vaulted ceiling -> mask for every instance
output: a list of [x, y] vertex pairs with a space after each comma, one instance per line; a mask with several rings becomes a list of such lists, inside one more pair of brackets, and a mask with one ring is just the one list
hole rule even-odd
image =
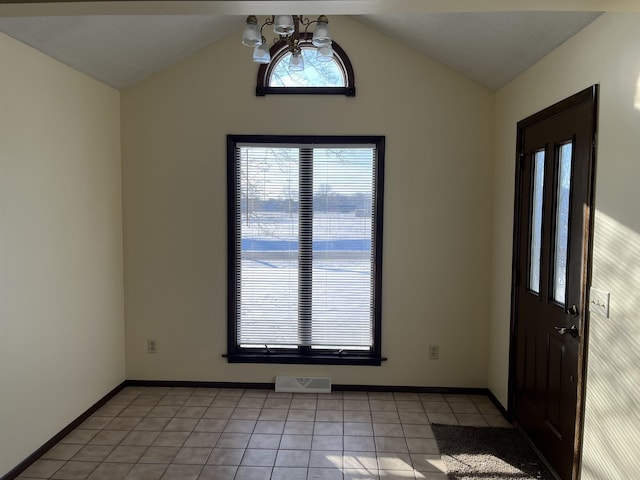
[[302, 8], [306, 14], [348, 15], [494, 90], [501, 87], [597, 18], [602, 11], [629, 8], [627, 2], [612, 0], [557, 0], [553, 1], [491, 0], [332, 0], [299, 2], [288, 0], [254, 1], [183, 1], [51, 2], [35, 3], [31, 1], [11, 2], [0, 0], [0, 31], [76, 69], [117, 88], [122, 89], [218, 40], [242, 29], [247, 14], [265, 15], [281, 12], [297, 13]]

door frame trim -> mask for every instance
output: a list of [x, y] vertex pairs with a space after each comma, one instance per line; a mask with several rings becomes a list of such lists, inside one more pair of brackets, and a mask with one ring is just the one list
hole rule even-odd
[[586, 237], [583, 283], [584, 293], [579, 309], [583, 312], [578, 349], [578, 376], [573, 469], [572, 480], [578, 480], [580, 475], [583, 433], [589, 328], [588, 296], [591, 284], [593, 253], [593, 241], [595, 197], [596, 161], [599, 85], [595, 84], [522, 120], [517, 123], [515, 182], [512, 253], [510, 328], [507, 418], [512, 421], [515, 419], [515, 384], [517, 349], [517, 324], [516, 320], [517, 292], [518, 279], [517, 260], [520, 232], [520, 208], [522, 200], [522, 152], [524, 141], [524, 130], [530, 126], [558, 115], [570, 108], [592, 101], [594, 105], [592, 147], [587, 168], [589, 179], [587, 201], [588, 201], [585, 225], [588, 229]]

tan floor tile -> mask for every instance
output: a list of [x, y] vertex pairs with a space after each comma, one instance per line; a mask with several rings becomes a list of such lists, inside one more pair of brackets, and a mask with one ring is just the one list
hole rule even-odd
[[456, 414], [456, 417], [460, 425], [469, 426], [488, 426], [488, 425], [485, 419], [482, 415], [478, 413], [479, 414]]
[[228, 421], [223, 419], [203, 418], [198, 421], [194, 429], [195, 432], [210, 432], [219, 433], [223, 432], [227, 422]]
[[229, 420], [226, 425], [223, 431], [230, 433], [252, 433], [256, 425], [256, 421], [252, 420]]
[[202, 432], [192, 432], [184, 444], [185, 447], [206, 447], [213, 448], [216, 444], [220, 436], [220, 433]]
[[243, 396], [245, 392], [245, 389], [239, 388], [220, 388], [218, 394], [219, 397], [228, 397], [239, 398]]
[[248, 466], [260, 466], [267, 467], [265, 466], [273, 467], [275, 463], [276, 457], [278, 450], [274, 449], [247, 449], [245, 452], [241, 461], [241, 465]]
[[271, 480], [307, 480], [307, 468], [293, 467], [274, 467], [271, 478]]
[[68, 460], [72, 458], [82, 447], [82, 445], [76, 444], [65, 444], [59, 443], [46, 452], [41, 458], [51, 460]]
[[378, 462], [379, 470], [394, 470], [399, 471], [403, 470], [412, 472], [413, 468], [410, 455], [407, 453], [378, 453]]
[[404, 424], [428, 424], [429, 420], [427, 414], [420, 412], [400, 412], [398, 413], [400, 420], [400, 422]]
[[244, 449], [235, 449], [221, 448], [215, 447], [207, 460], [207, 464], [211, 465], [232, 466], [236, 466], [240, 465], [243, 456], [245, 451]]
[[138, 461], [143, 455], [147, 448], [142, 446], [118, 446], [106, 457], [105, 462], [114, 463], [134, 463]]
[[133, 466], [133, 463], [102, 463], [89, 475], [88, 480], [123, 480]]
[[78, 428], [85, 429], [103, 429], [114, 417], [110, 417], [96, 416], [95, 415], [90, 417], [81, 424]]
[[199, 475], [203, 468], [202, 466], [198, 465], [172, 465], [174, 464], [168, 466], [161, 480], [197, 480]]
[[184, 406], [192, 406], [209, 407], [213, 401], [213, 397], [209, 396], [202, 396], [194, 394], [185, 401]]
[[447, 402], [423, 402], [424, 411], [428, 413], [452, 413], [451, 408]]
[[499, 427], [512, 428], [512, 426], [501, 414], [493, 415], [487, 415], [483, 415], [483, 416], [489, 426], [495, 427]]
[[136, 426], [133, 430], [140, 431], [145, 431], [158, 432], [162, 431], [171, 419], [169, 418], [161, 418], [145, 417]]
[[279, 447], [280, 449], [295, 450], [311, 450], [312, 439], [312, 435], [308, 434], [307, 435], [287, 434], [282, 435]]
[[375, 451], [375, 441], [373, 436], [345, 436], [343, 439], [344, 444], [343, 447], [345, 451], [352, 451], [354, 452], [359, 451], [366, 452], [371, 451]]
[[117, 416], [124, 417], [143, 417], [149, 413], [153, 409], [153, 405], [149, 406], [145, 405], [135, 405], [131, 404], [133, 405], [128, 406], [121, 411]]
[[157, 446], [174, 446], [181, 447], [189, 436], [191, 432], [161, 432], [154, 441], [152, 445]]
[[308, 480], [343, 480], [343, 476], [342, 471], [338, 469], [324, 468], [309, 468], [307, 476]]
[[309, 467], [314, 468], [343, 468], [343, 451], [319, 450], [313, 450], [310, 452]]
[[435, 439], [425, 439], [407, 438], [406, 440], [409, 453], [414, 453], [419, 454], [423, 453], [432, 454], [440, 454], [439, 448]]
[[343, 480], [379, 480], [380, 478], [378, 470], [360, 469], [343, 469]]
[[310, 451], [296, 450], [278, 450], [277, 457], [276, 456], [275, 466], [282, 467], [305, 467], [309, 465]]
[[344, 412], [341, 410], [317, 410], [315, 420], [317, 422], [343, 422], [344, 416]]
[[174, 458], [172, 463], [177, 464], [195, 464], [204, 465], [207, 461], [209, 457], [212, 452], [213, 448], [199, 447], [182, 447], [178, 452]]
[[428, 416], [430, 423], [436, 424], [455, 425], [459, 424], [457, 419], [455, 415], [447, 413], [429, 413]]
[[289, 409], [262, 409], [259, 413], [257, 420], [274, 421], [285, 421], [289, 414]]
[[98, 462], [83, 462], [69, 461], [50, 478], [58, 480], [85, 480], [99, 464]]
[[434, 438], [434, 435], [430, 425], [402, 424], [405, 438]]
[[124, 439], [120, 443], [120, 445], [145, 446], [148, 446], [153, 444], [153, 443], [160, 433], [155, 431], [133, 431], [128, 433]]
[[371, 421], [374, 423], [400, 423], [400, 418], [399, 414], [395, 411], [371, 411]]
[[423, 472], [445, 472], [446, 470], [443, 462], [440, 455], [430, 454], [410, 454], [411, 461], [416, 471]]
[[385, 423], [373, 423], [373, 431], [375, 436], [384, 437], [404, 437], [404, 432], [401, 424], [397, 423], [391, 423], [393, 424]]
[[65, 465], [65, 461], [61, 460], [47, 459], [39, 459], [31, 465], [23, 472], [22, 476], [26, 477], [37, 478], [48, 478], [55, 473], [61, 469]]
[[143, 394], [139, 395], [136, 399], [131, 402], [131, 405], [150, 406], [158, 405], [157, 404], [162, 398], [163, 395], [158, 392], [153, 394]]
[[206, 465], [203, 469], [198, 478], [198, 480], [233, 480], [237, 471], [238, 466], [224, 466]]
[[180, 447], [158, 446], [152, 446], [147, 448], [147, 449], [143, 455], [138, 461], [138, 463], [167, 464], [171, 463], [171, 462], [177, 453]]
[[407, 453], [408, 450], [405, 438], [391, 437], [375, 437], [376, 449], [377, 452], [398, 453]]
[[120, 431], [114, 430], [110, 431], [106, 430], [102, 431], [92, 438], [88, 445], [117, 445], [126, 437], [129, 432], [127, 431]]
[[79, 429], [75, 429], [60, 441], [60, 443], [83, 444], [87, 444], [94, 436], [100, 432], [100, 430]]
[[371, 411], [379, 411], [396, 412], [397, 410], [396, 403], [392, 400], [384, 400], [370, 399], [369, 402]]
[[277, 434], [252, 434], [250, 440], [248, 444], [248, 448], [257, 448], [278, 449], [281, 441], [281, 435]]
[[314, 435], [312, 441], [312, 450], [322, 450], [326, 451], [333, 450], [343, 450], [343, 435]]
[[480, 413], [475, 404], [471, 403], [462, 402], [458, 403], [451, 403], [450, 406], [454, 414], [476, 414]]
[[237, 471], [235, 476], [235, 480], [263, 480], [268, 479], [271, 474], [272, 468], [270, 467], [262, 467], [240, 466]]
[[[350, 411], [344, 410], [344, 422], [359, 423], [369, 423], [372, 421], [372, 417], [371, 412], [367, 410], [365, 411]], [[376, 413], [381, 413], [380, 411]]]
[[132, 468], [128, 473], [125, 478], [125, 480], [159, 480], [165, 472], [167, 465], [151, 464], [140, 464], [138, 463], [132, 467]]
[[85, 445], [72, 459], [75, 461], [100, 462], [104, 460], [111, 452], [114, 448], [114, 446], [90, 445]]
[[258, 420], [253, 431], [254, 433], [277, 434], [282, 434], [284, 429], [285, 421], [266, 421]]
[[445, 398], [447, 402], [451, 403], [472, 402], [472, 400], [470, 396], [466, 394], [445, 394]]
[[244, 433], [222, 433], [216, 445], [217, 447], [224, 448], [236, 448], [234, 449], [242, 448], [242, 449], [246, 448], [249, 442], [251, 435]]

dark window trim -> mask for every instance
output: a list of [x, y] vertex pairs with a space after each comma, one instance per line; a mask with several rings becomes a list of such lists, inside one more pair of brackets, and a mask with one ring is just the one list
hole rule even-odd
[[[257, 77], [256, 96], [262, 96], [274, 94], [315, 95], [344, 95], [348, 97], [354, 97], [356, 94], [355, 81], [353, 68], [349, 58], [344, 50], [333, 40], [332, 45], [334, 53], [334, 57], [344, 74], [346, 83], [346, 87], [273, 87], [269, 86], [269, 79], [275, 66], [282, 57], [288, 53], [287, 44], [283, 41], [279, 41], [270, 48], [271, 60], [269, 64], [264, 64], [260, 65]], [[307, 33], [306, 36], [301, 33], [301, 45], [303, 48], [311, 44], [312, 33]]]
[[[308, 364], [353, 365], [368, 365], [379, 366], [385, 359], [381, 354], [382, 245], [384, 182], [385, 136], [322, 136], [227, 135], [227, 180], [228, 252], [227, 309], [228, 313], [227, 330], [227, 354], [223, 355], [231, 363]], [[237, 305], [235, 288], [238, 271], [237, 264], [238, 254], [235, 234], [238, 226], [234, 207], [238, 193], [235, 179], [238, 173], [235, 158], [236, 146], [240, 143], [306, 144], [312, 145], [346, 145], [369, 144], [376, 145], [376, 173], [375, 184], [376, 194], [373, 208], [376, 219], [372, 246], [375, 257], [373, 269], [373, 345], [371, 350], [362, 353], [352, 351], [341, 353], [323, 350], [301, 349], [286, 349], [270, 350], [266, 348], [255, 349], [241, 348], [237, 345], [235, 322], [237, 318]]]

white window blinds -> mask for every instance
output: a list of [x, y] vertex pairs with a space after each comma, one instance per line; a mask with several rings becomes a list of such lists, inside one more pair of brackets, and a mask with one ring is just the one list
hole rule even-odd
[[290, 349], [310, 353], [327, 350], [339, 351], [372, 352], [375, 340], [376, 260], [376, 187], [377, 147], [372, 144], [339, 145], [237, 143], [234, 148], [233, 183], [233, 230], [229, 239], [235, 243], [230, 301], [233, 301], [235, 349]]

